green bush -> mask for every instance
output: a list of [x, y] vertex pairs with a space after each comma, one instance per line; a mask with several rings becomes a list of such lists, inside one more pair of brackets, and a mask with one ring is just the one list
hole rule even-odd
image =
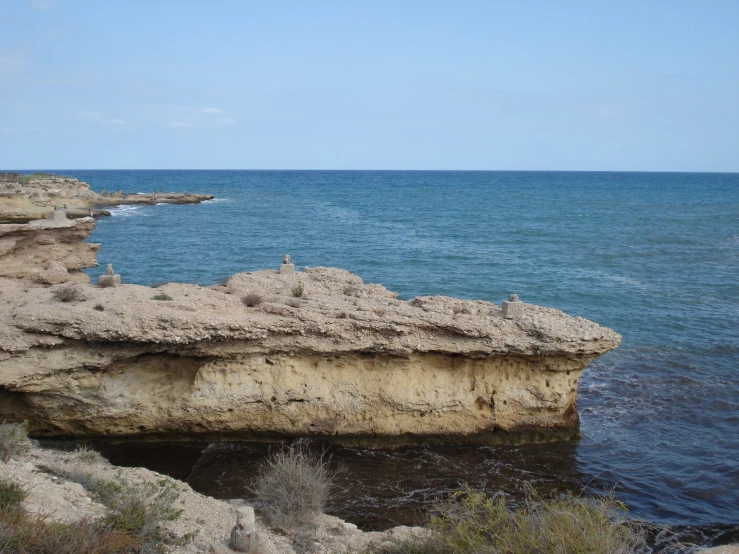
[[12, 423], [2, 423], [0, 426], [0, 460], [7, 461], [12, 457], [21, 455], [28, 451], [32, 443], [28, 437], [26, 424]]
[[312, 522], [315, 517], [322, 512], [327, 501], [332, 483], [336, 473], [329, 466], [330, 460], [323, 454], [312, 453], [306, 441], [297, 442], [274, 453], [261, 465], [251, 489], [255, 494], [265, 518], [271, 526], [293, 531]]
[[151, 297], [152, 300], [163, 301], [169, 301], [173, 300], [173, 298], [165, 293], [160, 293]]
[[183, 512], [174, 506], [180, 495], [176, 482], [170, 479], [163, 479], [156, 483], [147, 482], [135, 483], [129, 483], [119, 478], [114, 481], [99, 484], [95, 491], [101, 501], [108, 509], [108, 513], [104, 519], [112, 528], [127, 531], [134, 535], [149, 538], [159, 538], [159, 522], [177, 520]]
[[291, 293], [293, 297], [302, 297], [302, 296], [304, 292], [304, 285], [302, 281], [299, 281], [297, 285], [296, 285], [291, 289]]

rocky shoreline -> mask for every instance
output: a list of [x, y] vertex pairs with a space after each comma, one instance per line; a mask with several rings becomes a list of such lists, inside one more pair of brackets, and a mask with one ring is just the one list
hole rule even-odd
[[113, 193], [99, 193], [92, 191], [87, 183], [81, 182], [74, 178], [57, 176], [50, 174], [37, 174], [26, 176], [15, 173], [0, 173], [0, 224], [23, 224], [36, 220], [48, 218], [54, 209], [63, 209], [69, 218], [94, 217], [110, 215], [109, 211], [105, 208], [123, 205], [153, 205], [161, 203], [178, 204], [194, 204], [212, 199], [214, 195], [154, 192], [145, 194], [117, 192]]

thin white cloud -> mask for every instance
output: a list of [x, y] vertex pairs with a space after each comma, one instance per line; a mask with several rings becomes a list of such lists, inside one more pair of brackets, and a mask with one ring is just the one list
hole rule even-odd
[[225, 124], [232, 124], [236, 123], [236, 120], [232, 118], [228, 117], [220, 117], [222, 118], [218, 118], [217, 122], [218, 121]]
[[83, 120], [95, 123], [113, 125], [125, 125], [127, 124], [126, 120], [115, 118], [109, 118], [103, 114], [99, 112], [91, 111], [78, 111], [78, 116]]
[[222, 110], [218, 108], [210, 107], [206, 107], [202, 108], [202, 113], [209, 114], [221, 115], [225, 115], [227, 113]]
[[62, 0], [30, 0], [31, 7], [36, 10], [46, 12], [50, 11], [56, 7]]

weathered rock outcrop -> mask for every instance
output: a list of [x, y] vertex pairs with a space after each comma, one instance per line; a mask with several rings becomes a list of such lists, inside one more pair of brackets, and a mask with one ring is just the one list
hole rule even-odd
[[73, 178], [56, 176], [48, 174], [38, 174], [24, 177], [17, 174], [0, 174], [0, 191], [0, 224], [20, 224], [49, 217], [50, 212], [56, 208], [64, 208], [69, 217], [85, 217], [89, 215], [110, 215], [107, 211], [98, 208], [121, 205], [153, 205], [159, 203], [188, 204], [202, 202], [213, 198], [212, 195], [177, 193], [126, 194], [119, 192], [111, 194], [99, 194], [91, 190], [88, 184]]
[[[234, 275], [225, 285], [207, 288], [174, 283], [155, 289], [133, 285], [105, 288], [78, 284], [80, 301], [63, 303], [55, 298], [56, 288], [0, 278], [0, 420], [27, 421], [36, 436], [211, 436], [252, 437], [319, 435], [349, 442], [405, 442], [433, 438], [496, 443], [566, 438], [577, 433], [576, 393], [580, 372], [592, 359], [618, 345], [621, 336], [592, 322], [551, 309], [523, 304], [513, 319], [505, 318], [497, 304], [429, 296], [403, 302], [382, 286], [364, 284], [359, 277], [339, 269], [307, 268], [302, 272], [261, 271]], [[303, 284], [302, 297], [293, 296]]]
[[0, 277], [29, 279], [39, 283], [54, 284], [70, 281], [87, 282], [89, 278], [81, 269], [97, 266], [96, 253], [101, 245], [81, 242], [89, 237], [94, 227], [93, 218], [69, 220], [65, 217], [63, 212], [54, 212], [59, 218], [38, 220], [25, 224], [0, 224]]

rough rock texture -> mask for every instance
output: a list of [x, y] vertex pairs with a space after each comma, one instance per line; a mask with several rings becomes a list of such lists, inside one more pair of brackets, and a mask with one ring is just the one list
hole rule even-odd
[[81, 217], [89, 215], [92, 210], [94, 215], [110, 215], [107, 211], [95, 209], [101, 207], [128, 204], [141, 204], [174, 203], [178, 204], [197, 203], [213, 198], [213, 195], [201, 195], [185, 193], [172, 193], [130, 194], [117, 193], [113, 194], [99, 194], [91, 190], [88, 184], [72, 178], [49, 175], [36, 175], [28, 177], [16, 177], [23, 182], [13, 182], [7, 179], [0, 179], [0, 224], [23, 223], [48, 217], [54, 207], [67, 209], [70, 217]]
[[[94, 519], [106, 514], [106, 508], [94, 500], [94, 496], [81, 485], [62, 477], [70, 473], [89, 475], [100, 481], [119, 479], [132, 483], [159, 482], [166, 476], [141, 468], [116, 467], [106, 463], [84, 464], [74, 454], [39, 448], [34, 448], [20, 460], [0, 461], [0, 476], [24, 485], [28, 493], [24, 506], [28, 512], [42, 514], [51, 520], [73, 523], [87, 517]], [[355, 526], [332, 516], [321, 514], [301, 538], [290, 537], [269, 529], [257, 518], [260, 554], [333, 553], [361, 552], [369, 543], [405, 538], [426, 533], [422, 528], [397, 527], [385, 532], [363, 532]], [[211, 545], [223, 541], [227, 544], [239, 507], [244, 506], [243, 500], [222, 501], [196, 493], [187, 484], [181, 483], [180, 498], [175, 507], [184, 510], [180, 518], [162, 524], [166, 533], [175, 540], [188, 536], [194, 537], [190, 543], [174, 550], [174, 554], [205, 553], [211, 551]]]
[[[431, 438], [494, 443], [568, 438], [577, 432], [576, 392], [581, 370], [595, 357], [617, 346], [621, 336], [592, 322], [526, 303], [519, 319], [504, 319], [497, 304], [444, 297], [420, 297], [406, 303], [380, 285], [364, 285], [360, 278], [340, 269], [307, 268], [293, 274], [265, 271], [236, 274], [224, 286], [206, 287], [171, 283], [156, 290], [131, 284], [107, 289], [78, 284], [81, 302], [59, 302], [53, 288], [0, 278], [0, 420], [27, 421], [36, 436], [189, 436], [196, 434], [236, 437], [323, 435], [347, 442], [403, 443]], [[302, 298], [292, 296], [299, 282], [304, 286]], [[162, 292], [173, 300], [152, 299]]]
[[41, 283], [54, 284], [70, 281], [88, 282], [90, 278], [79, 270], [96, 266], [96, 253], [100, 245], [81, 242], [89, 237], [94, 227], [92, 218], [73, 220], [62, 219], [45, 219], [23, 224], [0, 224], [0, 277], [28, 279]]

